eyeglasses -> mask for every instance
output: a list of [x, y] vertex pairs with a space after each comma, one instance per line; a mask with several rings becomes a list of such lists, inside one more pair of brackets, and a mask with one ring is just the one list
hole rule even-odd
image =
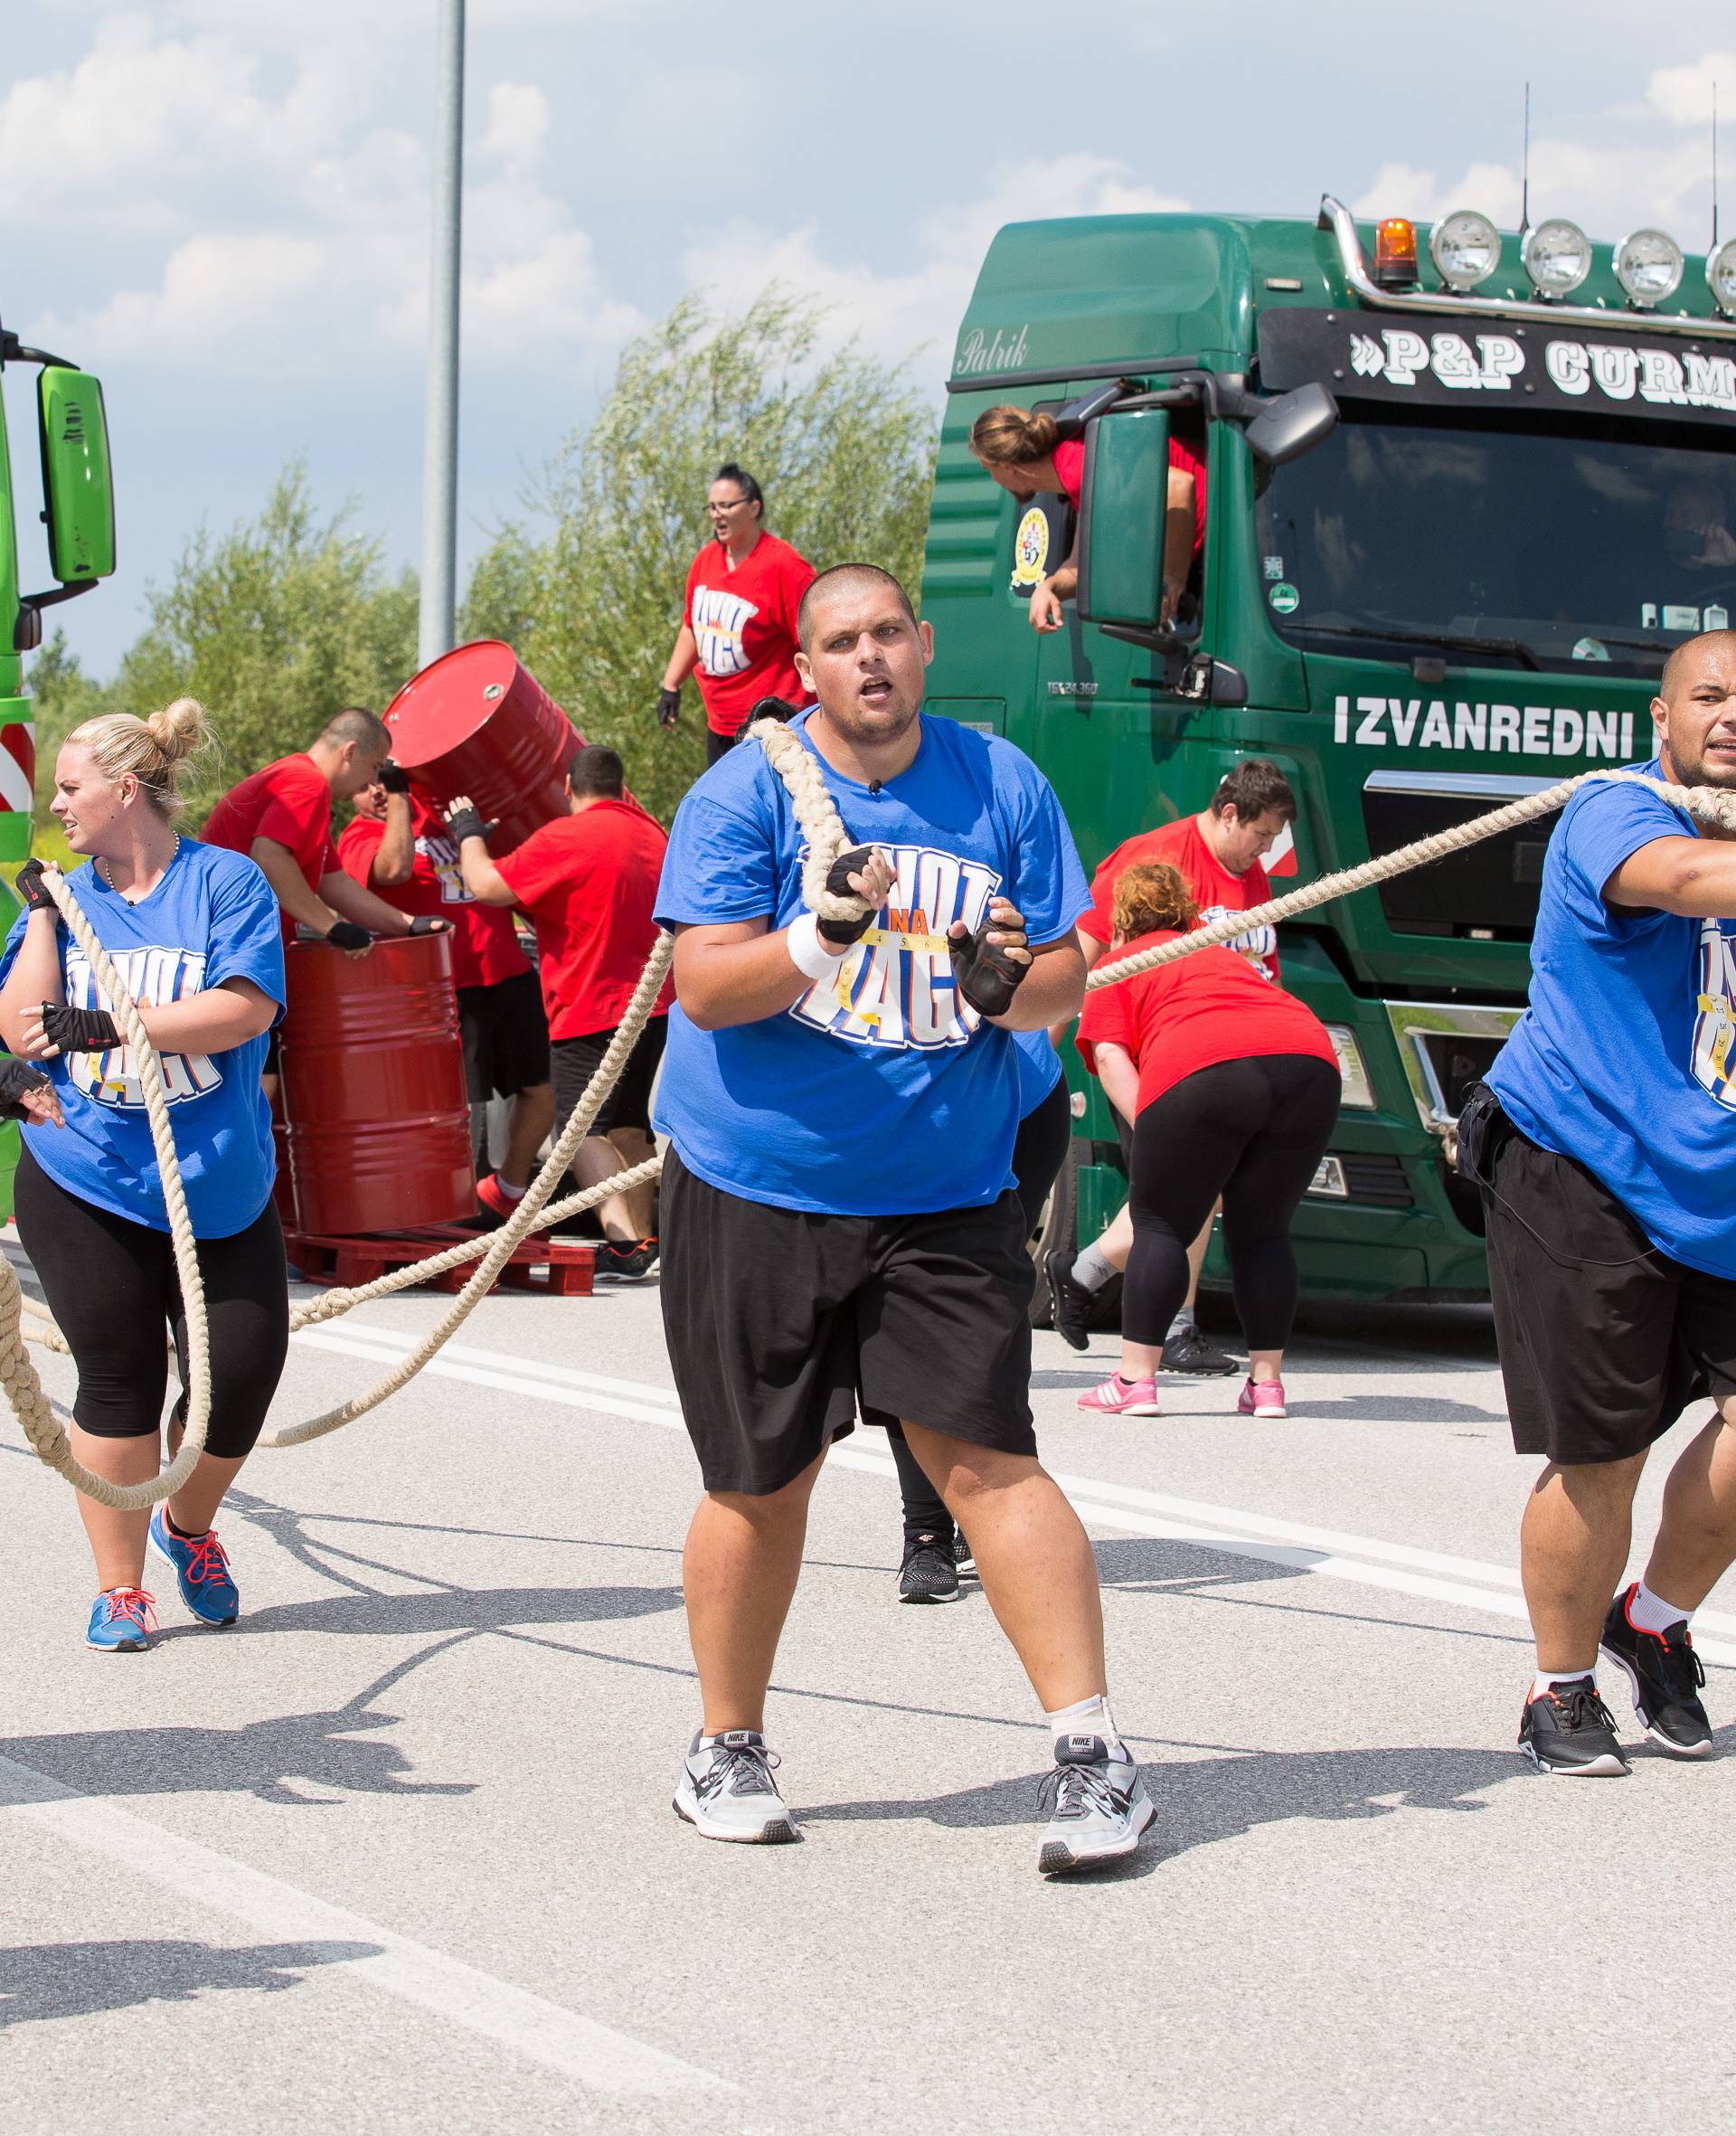
[[742, 497], [732, 500], [712, 501], [708, 500], [706, 510], [713, 515], [729, 513], [751, 502], [750, 498]]

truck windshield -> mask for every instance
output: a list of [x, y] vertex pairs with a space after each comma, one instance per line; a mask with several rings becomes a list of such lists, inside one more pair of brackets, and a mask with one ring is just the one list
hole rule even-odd
[[1459, 664], [1574, 668], [1594, 663], [1627, 676], [1655, 676], [1669, 649], [1700, 629], [1726, 627], [1736, 604], [1736, 520], [1731, 458], [1723, 438], [1675, 423], [1600, 424], [1595, 432], [1561, 422], [1470, 420], [1346, 404], [1340, 427], [1316, 449], [1275, 472], [1257, 510], [1263, 589], [1272, 628], [1304, 649], [1378, 657], [1382, 627], [1391, 631], [1393, 658], [1431, 641]]

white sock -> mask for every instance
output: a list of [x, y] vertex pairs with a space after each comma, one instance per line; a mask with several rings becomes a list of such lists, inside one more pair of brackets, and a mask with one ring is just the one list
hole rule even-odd
[[526, 1186], [514, 1186], [497, 1171], [495, 1176], [495, 1184], [503, 1197], [513, 1203], [523, 1198], [527, 1189]]
[[1103, 1253], [1099, 1244], [1094, 1243], [1080, 1252], [1072, 1266], [1071, 1272], [1072, 1279], [1084, 1289], [1093, 1293], [1103, 1287], [1118, 1271]]
[[1595, 1668], [1563, 1672], [1546, 1672], [1540, 1669], [1533, 1677], [1529, 1697], [1533, 1698], [1561, 1685], [1580, 1683], [1588, 1676], [1591, 1677], [1595, 1687]]
[[1103, 1741], [1112, 1754], [1124, 1748], [1105, 1697], [1095, 1696], [1056, 1712], [1046, 1712], [1045, 1716], [1053, 1735], [1096, 1735]]
[[1642, 1581], [1637, 1583], [1627, 1611], [1630, 1621], [1637, 1630], [1660, 1634], [1673, 1625], [1691, 1619], [1693, 1611], [1661, 1598]]

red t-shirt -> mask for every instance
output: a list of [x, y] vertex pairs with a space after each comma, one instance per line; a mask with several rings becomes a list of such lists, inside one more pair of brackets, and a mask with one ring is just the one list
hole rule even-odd
[[[341, 865], [330, 836], [331, 789], [307, 752], [298, 752], [267, 766], [244, 780], [217, 803], [201, 833], [204, 841], [250, 855], [253, 840], [263, 835], [289, 849], [309, 889], [317, 893], [320, 880]], [[283, 923], [286, 938], [293, 938], [296, 922], [286, 916]]]
[[[1136, 864], [1162, 863], [1175, 866], [1200, 908], [1198, 925], [1269, 902], [1272, 893], [1265, 868], [1256, 860], [1240, 878], [1225, 869], [1206, 843], [1196, 817], [1191, 816], [1155, 830], [1136, 835], [1113, 851], [1099, 867], [1091, 881], [1092, 909], [1078, 922], [1081, 931], [1106, 945], [1113, 935], [1111, 914], [1115, 887], [1123, 871]], [[1264, 925], [1235, 938], [1230, 947], [1257, 956], [1272, 981], [1280, 977], [1276, 929]]]
[[[1097, 1073], [1095, 1046], [1102, 1043], [1118, 1043], [1131, 1055], [1138, 1071], [1137, 1111], [1200, 1069], [1232, 1060], [1282, 1054], [1307, 1055], [1337, 1064], [1327, 1030], [1307, 1007], [1263, 977], [1245, 957], [1225, 947], [1214, 947], [1087, 996], [1077, 1035], [1078, 1047], [1090, 1073]], [[1177, 940], [1177, 930], [1156, 931], [1127, 944], [1117, 955], [1128, 955]]]
[[509, 910], [476, 901], [463, 882], [458, 847], [441, 818], [413, 794], [410, 799], [414, 840], [412, 872], [409, 882], [389, 886], [371, 880], [371, 871], [385, 831], [384, 823], [358, 816], [344, 831], [336, 847], [341, 866], [356, 882], [408, 915], [444, 918], [452, 923], [451, 957], [455, 988], [491, 985], [524, 973], [530, 967], [518, 944]]
[[[634, 802], [605, 798], [541, 827], [497, 864], [498, 870], [534, 923], [540, 955], [541, 985], [552, 1038], [559, 1041], [611, 1029], [619, 1023], [658, 934], [654, 906], [667, 840], [659, 825]], [[666, 983], [653, 1014], [666, 1012], [672, 990]]]
[[[1206, 514], [1206, 473], [1203, 461], [1172, 434], [1167, 444], [1169, 467], [1191, 475], [1194, 480], [1194, 554], [1197, 557], [1203, 548]], [[1081, 440], [1067, 440], [1057, 446], [1052, 458], [1065, 494], [1076, 510], [1080, 509], [1085, 448]]]
[[731, 571], [725, 545], [714, 540], [696, 557], [688, 573], [684, 618], [700, 650], [697, 678], [710, 728], [722, 735], [737, 733], [760, 697], [776, 695], [798, 706], [809, 700], [794, 666], [797, 613], [803, 594], [816, 575], [813, 566], [788, 543], [770, 534], [761, 534], [751, 552]]

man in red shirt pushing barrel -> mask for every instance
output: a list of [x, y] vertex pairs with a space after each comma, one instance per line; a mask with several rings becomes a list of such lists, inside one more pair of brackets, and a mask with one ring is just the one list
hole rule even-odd
[[[458, 845], [464, 882], [474, 897], [487, 905], [520, 905], [536, 927], [542, 997], [548, 1017], [557, 1131], [571, 1116], [615, 1034], [657, 936], [653, 907], [667, 839], [657, 823], [625, 794], [622, 761], [611, 748], [590, 744], [575, 753], [566, 776], [570, 814], [541, 827], [497, 863], [489, 855], [478, 810], [464, 797], [453, 801], [447, 821]], [[581, 1189], [652, 1155], [648, 1101], [664, 1046], [669, 993], [667, 986], [571, 1166]], [[650, 1188], [607, 1198], [597, 1210], [606, 1238], [597, 1262], [598, 1277], [636, 1281], [647, 1274], [657, 1258], [657, 1241], [649, 1234]]]
[[409, 916], [447, 919], [453, 925], [452, 966], [469, 1100], [476, 1106], [497, 1095], [509, 1099], [505, 1150], [495, 1170], [478, 1178], [477, 1198], [486, 1211], [504, 1219], [521, 1200], [553, 1120], [548, 1031], [537, 978], [519, 945], [509, 912], [477, 902], [463, 881], [458, 849], [442, 818], [411, 787], [408, 774], [388, 759], [373, 781], [354, 797], [355, 817], [338, 840], [338, 857], [347, 875]]

